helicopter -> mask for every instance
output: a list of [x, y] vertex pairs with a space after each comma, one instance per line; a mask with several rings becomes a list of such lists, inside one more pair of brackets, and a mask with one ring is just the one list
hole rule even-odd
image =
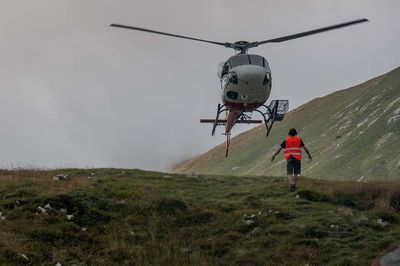
[[[279, 43], [352, 25], [369, 21], [367, 18], [363, 18], [338, 24], [294, 34], [266, 40], [249, 42], [248, 41], [224, 42], [219, 42], [180, 35], [137, 27], [118, 24], [110, 24], [111, 27], [115, 27], [146, 32], [156, 34], [208, 43], [234, 49], [236, 53], [225, 61], [218, 65], [217, 75], [220, 80], [221, 86], [221, 94], [222, 104], [218, 104], [215, 119], [200, 119], [200, 123], [213, 123], [211, 135], [215, 135], [216, 127], [221, 125], [225, 127], [224, 135], [226, 135], [225, 156], [228, 156], [230, 143], [231, 131], [235, 124], [260, 124], [264, 122], [266, 129], [267, 138], [275, 121], [282, 121], [289, 107], [289, 100], [272, 100], [269, 105], [264, 105], [270, 95], [272, 84], [271, 70], [267, 60], [262, 56], [254, 54], [248, 54], [248, 50], [268, 43]], [[261, 114], [262, 120], [251, 119], [253, 111]], [[226, 114], [225, 119], [220, 119], [220, 115], [225, 112]]]

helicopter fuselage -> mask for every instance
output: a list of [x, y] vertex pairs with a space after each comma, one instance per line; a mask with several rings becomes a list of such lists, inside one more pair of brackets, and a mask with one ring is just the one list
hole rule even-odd
[[246, 112], [255, 110], [265, 103], [269, 97], [271, 90], [271, 85], [272, 81], [271, 76], [271, 72], [267, 60], [261, 56], [252, 54], [239, 54], [229, 58], [227, 61], [220, 63], [217, 74], [220, 78], [222, 91], [221, 92], [222, 101], [226, 107], [230, 109], [231, 111]]

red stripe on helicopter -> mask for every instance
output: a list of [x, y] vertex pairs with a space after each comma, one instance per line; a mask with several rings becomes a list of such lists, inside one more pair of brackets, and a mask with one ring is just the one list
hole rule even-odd
[[224, 101], [225, 106], [230, 110], [247, 111], [251, 111], [255, 110], [264, 104], [262, 103], [238, 103], [228, 102]]
[[[263, 122], [262, 120], [237, 120], [236, 123], [239, 124], [259, 124]], [[215, 121], [215, 119], [200, 119], [200, 123], [214, 123]], [[226, 124], [227, 120], [225, 119], [220, 119], [216, 122], [219, 124]]]

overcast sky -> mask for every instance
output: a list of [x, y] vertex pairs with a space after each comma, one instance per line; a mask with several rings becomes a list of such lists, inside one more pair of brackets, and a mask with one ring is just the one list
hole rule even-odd
[[[223, 42], [240, 40], [257, 41], [273, 38], [365, 17], [371, 22], [283, 43], [264, 45], [249, 51], [267, 57], [272, 70], [273, 86], [270, 99], [288, 99], [292, 109], [312, 99], [362, 82], [400, 66], [400, 0], [334, 0], [330, 1], [312, 0], [273, 1], [205, 0], [199, 1], [177, 0], [168, 1], [144, 0], [125, 1], [97, 0], [38, 0], [32, 1], [0, 0], [0, 167], [124, 167], [163, 170], [180, 161], [202, 153], [223, 141], [222, 128], [212, 138], [210, 125], [199, 124], [199, 118], [214, 118], [219, 99], [220, 85], [216, 72], [217, 65], [233, 54], [233, 50], [210, 44], [109, 27], [109, 23], [119, 23]], [[237, 133], [250, 128], [242, 125], [232, 132]]]

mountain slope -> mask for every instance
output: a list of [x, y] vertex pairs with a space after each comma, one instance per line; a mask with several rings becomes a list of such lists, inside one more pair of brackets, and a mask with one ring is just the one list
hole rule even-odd
[[232, 140], [231, 145], [230, 157], [224, 158], [224, 145], [218, 146], [202, 155], [182, 163], [174, 167], [174, 172], [195, 172], [211, 174], [242, 175], [285, 175], [285, 161], [282, 154], [273, 164], [269, 160], [272, 154], [287, 134], [288, 130], [292, 127], [296, 128], [313, 155], [313, 162], [303, 160], [303, 175], [331, 179], [354, 179], [358, 180], [375, 179], [396, 179], [400, 177], [400, 74], [400, 67], [388, 73], [351, 88], [335, 92], [327, 96], [315, 99], [288, 113], [283, 122], [275, 124], [270, 136], [266, 139], [264, 125], [255, 128], [239, 135]]

